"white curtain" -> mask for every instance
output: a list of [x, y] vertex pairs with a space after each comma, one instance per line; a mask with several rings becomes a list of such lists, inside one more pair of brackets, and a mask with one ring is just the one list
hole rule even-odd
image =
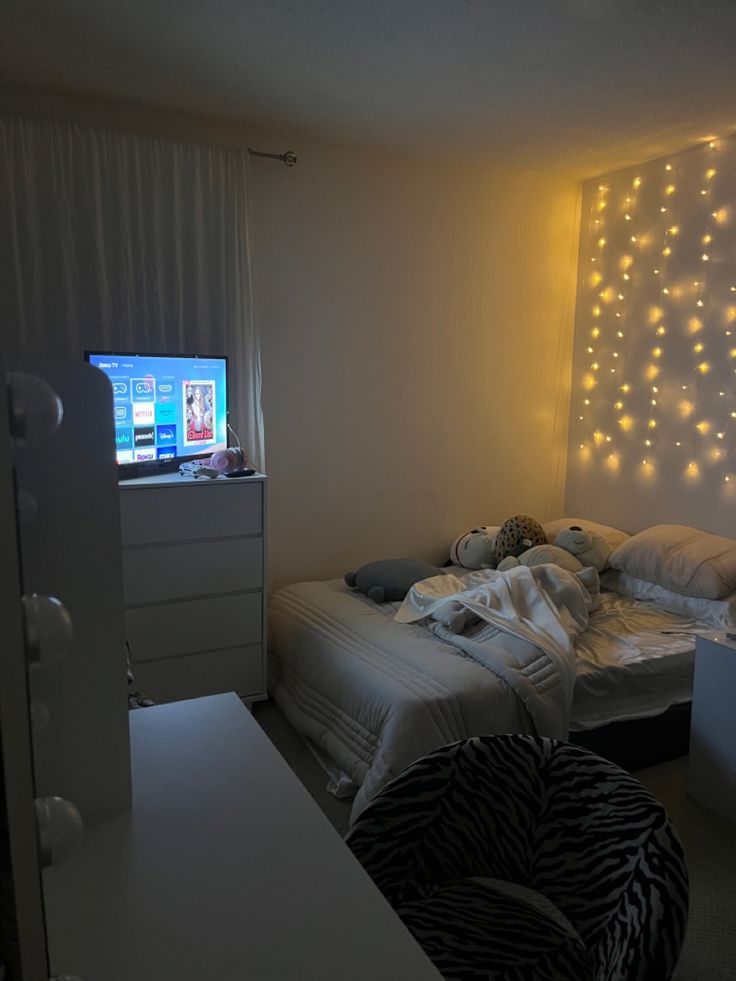
[[41, 355], [80, 360], [85, 349], [174, 354], [228, 355], [230, 372], [230, 420], [255, 466], [264, 468], [260, 354], [253, 307], [248, 220], [247, 152], [235, 149], [183, 143], [73, 125], [50, 123], [10, 117], [0, 120], [0, 317], [4, 352], [11, 358]]

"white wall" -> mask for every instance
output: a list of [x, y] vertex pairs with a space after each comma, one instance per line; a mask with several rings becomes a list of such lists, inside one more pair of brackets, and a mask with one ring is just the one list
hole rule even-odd
[[715, 141], [591, 181], [584, 189], [567, 498], [567, 511], [635, 531], [657, 523], [684, 523], [729, 536], [736, 535], [736, 277], [732, 261], [736, 244], [736, 138]]
[[404, 555], [444, 562], [451, 539], [476, 523], [499, 523], [519, 510], [543, 519], [560, 515], [563, 494], [579, 187], [572, 180], [494, 168], [464, 166], [312, 141], [299, 134], [270, 134], [231, 123], [87, 101], [0, 92], [0, 109], [113, 126], [178, 138], [296, 150], [300, 162], [291, 170], [271, 161], [252, 161], [252, 195], [256, 300], [261, 333], [270, 519], [270, 572], [275, 585], [298, 579], [337, 576], [372, 559]]

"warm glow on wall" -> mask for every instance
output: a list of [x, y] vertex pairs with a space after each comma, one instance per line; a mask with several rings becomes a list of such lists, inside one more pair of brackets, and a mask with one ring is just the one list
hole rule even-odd
[[643, 165], [639, 171], [619, 172], [592, 186], [589, 195], [588, 255], [581, 255], [581, 264], [595, 259], [595, 270], [587, 274], [579, 309], [591, 311], [595, 320], [576, 341], [576, 374], [581, 402], [573, 437], [584, 459], [614, 475], [633, 474], [654, 484], [668, 474], [688, 484], [713, 475], [736, 490], [736, 275], [732, 262], [736, 252], [736, 235], [730, 201], [736, 191], [736, 138], [716, 141], [679, 155], [676, 160]]

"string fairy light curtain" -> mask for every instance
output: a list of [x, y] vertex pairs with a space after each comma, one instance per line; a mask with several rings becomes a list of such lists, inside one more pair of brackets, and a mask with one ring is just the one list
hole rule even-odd
[[144, 353], [228, 355], [230, 372], [230, 420], [255, 466], [264, 467], [260, 351], [253, 306], [247, 184], [247, 153], [236, 149], [192, 144], [85, 127], [8, 117], [0, 120], [0, 267], [4, 272], [0, 297], [4, 353], [11, 358], [39, 355], [79, 360], [86, 348]]

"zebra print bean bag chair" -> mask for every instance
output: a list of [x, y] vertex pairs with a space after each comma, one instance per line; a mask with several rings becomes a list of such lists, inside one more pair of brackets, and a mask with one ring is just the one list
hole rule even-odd
[[685, 935], [688, 903], [688, 877], [681, 844], [662, 806], [629, 774], [584, 748], [556, 740], [524, 735], [474, 737], [443, 747], [413, 764], [382, 790], [357, 819], [345, 841], [447, 981], [664, 981], [672, 976]]

